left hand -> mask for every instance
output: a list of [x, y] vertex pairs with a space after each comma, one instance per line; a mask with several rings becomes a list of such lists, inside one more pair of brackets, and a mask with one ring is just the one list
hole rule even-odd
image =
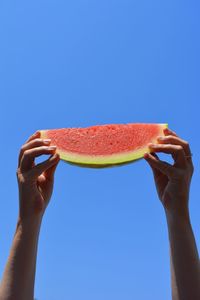
[[[53, 146], [54, 147], [50, 146], [50, 140], [44, 140], [40, 138], [40, 132], [35, 132], [22, 147], [19, 156], [19, 162], [17, 171], [17, 175], [19, 190], [19, 204], [20, 208], [19, 213], [19, 220], [25, 220], [39, 217], [41, 219], [52, 195], [54, 179], [54, 174], [59, 161], [59, 155], [55, 153], [57, 147]], [[45, 154], [46, 155], [51, 155], [50, 158], [41, 163], [35, 165], [35, 158]]]

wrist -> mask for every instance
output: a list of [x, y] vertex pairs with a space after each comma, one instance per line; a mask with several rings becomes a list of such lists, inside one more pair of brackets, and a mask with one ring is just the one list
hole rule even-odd
[[168, 225], [169, 226], [174, 226], [178, 225], [179, 226], [186, 225], [190, 224], [190, 220], [189, 209], [187, 208], [183, 210], [172, 211], [165, 209], [165, 213]]
[[16, 230], [17, 232], [26, 233], [26, 232], [30, 234], [39, 233], [40, 228], [42, 220], [42, 218], [36, 217], [22, 218], [19, 216], [17, 223]]

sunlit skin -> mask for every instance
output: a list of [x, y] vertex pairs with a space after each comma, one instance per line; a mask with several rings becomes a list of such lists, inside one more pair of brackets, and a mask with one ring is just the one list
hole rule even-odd
[[[170, 246], [171, 267], [172, 297], [173, 300], [200, 300], [199, 259], [195, 241], [190, 222], [189, 209], [188, 203], [189, 197], [190, 184], [194, 168], [193, 167], [191, 151], [188, 143], [180, 138], [173, 132], [168, 129], [164, 130], [165, 137], [158, 139], [158, 144], [153, 144], [149, 145], [152, 154], [145, 154], [144, 157], [152, 169], [159, 198], [163, 205], [166, 216], [169, 234]], [[55, 171], [60, 159], [58, 154], [56, 154], [56, 147], [52, 146], [50, 140], [45, 140], [40, 138], [40, 132], [35, 132], [22, 147], [20, 151], [17, 172], [17, 177], [19, 189], [19, 214], [15, 233], [10, 253], [3, 276], [0, 287], [0, 300], [33, 300], [38, 239], [43, 216], [50, 200], [53, 189]], [[160, 160], [156, 152], [171, 154], [174, 160], [174, 164], [172, 165]], [[35, 158], [44, 154], [51, 155], [47, 160], [39, 164], [35, 165]]]
[[[56, 149], [56, 146], [50, 145], [51, 141], [50, 139], [40, 139], [40, 133], [36, 132], [22, 147], [20, 151], [19, 158], [17, 173], [18, 182], [19, 188], [19, 200], [20, 204], [19, 219], [21, 221], [30, 217], [36, 217], [41, 218], [48, 204], [52, 194], [53, 189], [54, 177], [54, 173], [56, 168], [59, 161], [59, 155], [55, 153]], [[43, 155], [44, 154], [52, 156], [48, 160], [35, 166], [34, 161], [36, 157]]]
[[[157, 189], [158, 195], [167, 213], [172, 214], [179, 214], [187, 216], [188, 214], [188, 207], [190, 184], [194, 169], [193, 165], [191, 152], [190, 148], [189, 143], [183, 140], [170, 130], [167, 127], [164, 131], [165, 137], [158, 137], [157, 144], [149, 144], [149, 149], [155, 153], [149, 154], [145, 154], [144, 158], [145, 158], [151, 167], [154, 175], [155, 183]], [[165, 161], [160, 161], [156, 153], [160, 152], [170, 154], [171, 154], [175, 164], [171, 165]]]
[[[165, 211], [167, 222], [169, 235], [170, 247], [171, 277], [172, 289], [172, 300], [200, 300], [200, 268], [198, 252], [190, 221], [189, 208], [189, 194], [191, 181], [194, 170], [191, 151], [188, 142], [182, 139], [175, 133], [169, 129], [164, 130], [165, 137], [159, 138], [158, 136], [158, 144], [150, 144], [149, 147], [152, 153], [150, 154], [146, 153], [144, 157], [149, 164], [153, 172], [157, 192]], [[175, 162], [172, 165], [166, 162], [160, 160], [156, 153], [160, 152], [170, 154]]]
[[[15, 233], [10, 253], [3, 276], [0, 287], [0, 300], [33, 300], [34, 296], [34, 287], [36, 263], [38, 239], [43, 216], [51, 197], [53, 189], [54, 179], [54, 174], [59, 161], [59, 156], [56, 152], [56, 147], [49, 146], [51, 141], [49, 140], [44, 140], [40, 138], [40, 132], [35, 132], [22, 147], [20, 151], [17, 172], [17, 177], [19, 189], [19, 214]], [[43, 154], [50, 155], [49, 159], [39, 164], [35, 165], [35, 158]]]

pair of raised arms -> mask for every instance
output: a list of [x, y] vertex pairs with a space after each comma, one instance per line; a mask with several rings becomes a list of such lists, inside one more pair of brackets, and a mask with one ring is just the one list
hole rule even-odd
[[[172, 296], [172, 300], [200, 300], [200, 269], [198, 252], [190, 221], [189, 211], [188, 207], [190, 184], [194, 168], [193, 167], [191, 151], [188, 143], [180, 138], [172, 131], [166, 128], [164, 131], [165, 136], [158, 138], [158, 144], [150, 144], [149, 147], [153, 150], [153, 154], [145, 154], [144, 157], [152, 169], [158, 195], [164, 208], [168, 227], [170, 245]], [[0, 287], [0, 300], [33, 300], [38, 239], [42, 220], [44, 213], [52, 194], [55, 170], [59, 162], [59, 156], [55, 153], [56, 147], [50, 145], [50, 140], [41, 139], [38, 131], [22, 146], [19, 156], [19, 160], [17, 172], [17, 176], [19, 188], [19, 215], [15, 234], [9, 257], [4, 272]], [[175, 163], [171, 165], [159, 159], [156, 152], [160, 152], [171, 154]], [[35, 158], [44, 154], [50, 155], [49, 159], [39, 164], [35, 165]]]

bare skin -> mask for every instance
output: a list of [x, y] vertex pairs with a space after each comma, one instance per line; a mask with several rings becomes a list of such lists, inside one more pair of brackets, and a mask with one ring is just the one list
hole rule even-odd
[[[188, 143], [177, 136], [177, 134], [168, 129], [164, 130], [165, 137], [161, 138], [158, 138], [158, 144], [150, 144], [149, 147], [152, 152], [151, 154], [145, 154], [144, 157], [149, 164], [153, 172], [157, 192], [165, 211], [167, 222], [169, 235], [171, 259], [172, 300], [200, 300], [200, 275], [199, 256], [190, 220], [189, 209], [189, 197], [190, 185], [194, 169], [192, 159], [191, 151]], [[159, 152], [171, 154], [175, 164], [172, 165], [160, 160], [155, 152], [159, 153]]]
[[[19, 215], [13, 242], [0, 287], [0, 300], [33, 300], [34, 296], [34, 287], [36, 263], [37, 249], [40, 227], [44, 213], [52, 195], [54, 178], [54, 174], [59, 161], [59, 156], [55, 152], [57, 147], [49, 147], [51, 140], [40, 140], [40, 133], [36, 131], [22, 147], [19, 156], [19, 160], [17, 172], [17, 176], [19, 189]], [[34, 162], [35, 158], [43, 154], [51, 155], [49, 159], [37, 165]]]
[[[193, 167], [190, 148], [188, 143], [179, 138], [175, 133], [166, 128], [164, 139], [158, 141], [160, 145], [148, 145], [153, 153], [144, 156], [152, 169], [158, 194], [165, 211], [168, 226], [170, 245], [171, 258], [172, 300], [200, 300], [200, 284], [199, 257], [190, 221], [188, 204], [189, 200], [189, 196], [190, 184], [193, 172]], [[37, 131], [22, 147], [19, 156], [19, 162], [17, 172], [17, 176], [19, 188], [19, 215], [16, 228], [16, 231], [11, 249], [0, 287], [0, 300], [33, 300], [37, 249], [39, 235], [42, 219], [51, 197], [53, 189], [54, 174], [59, 161], [59, 156], [55, 154], [56, 148], [49, 147], [51, 140], [40, 140], [40, 135]], [[171, 154], [174, 160], [173, 166], [160, 160], [154, 152], [161, 152]], [[35, 166], [34, 159], [43, 154], [52, 155], [49, 159]]]

